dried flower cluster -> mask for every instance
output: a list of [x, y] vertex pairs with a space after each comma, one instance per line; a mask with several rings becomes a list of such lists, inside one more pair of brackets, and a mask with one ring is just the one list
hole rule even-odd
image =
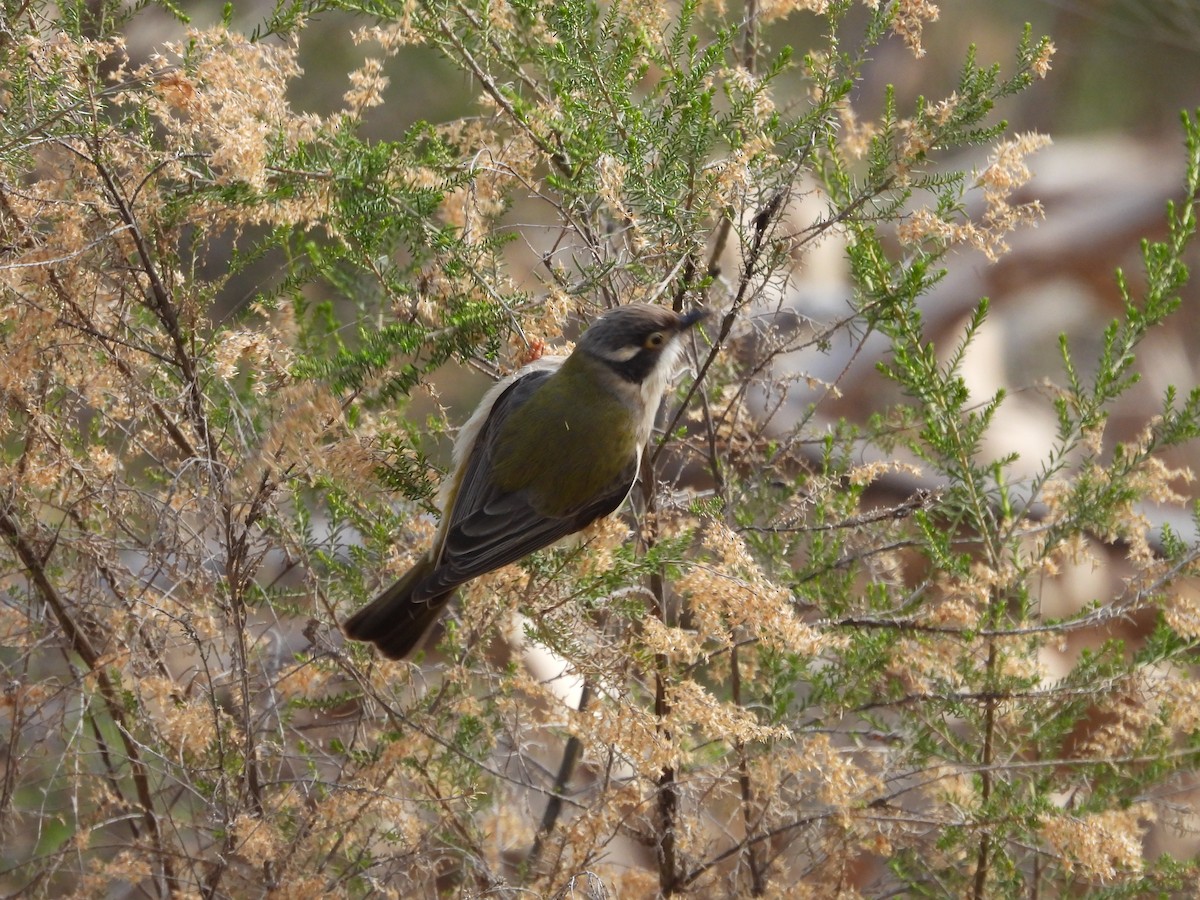
[[982, 189], [985, 209], [977, 220], [953, 220], [940, 215], [930, 209], [917, 209], [900, 226], [898, 234], [902, 242], [913, 245], [932, 240], [941, 245], [965, 244], [982, 251], [989, 261], [994, 261], [1010, 249], [1005, 237], [1021, 226], [1035, 223], [1045, 215], [1038, 200], [1015, 204], [1011, 202], [1011, 194], [1030, 180], [1031, 173], [1025, 160], [1026, 156], [1050, 144], [1050, 138], [1037, 134], [1028, 134], [1001, 142], [989, 157], [988, 164], [977, 176], [976, 185]]
[[1103, 812], [1079, 817], [1063, 815], [1046, 816], [1041, 823], [1041, 835], [1054, 852], [1061, 856], [1068, 871], [1085, 870], [1089, 876], [1108, 881], [1114, 879], [1123, 871], [1140, 871], [1143, 865], [1141, 840], [1144, 820], [1153, 820], [1154, 814], [1147, 804], [1137, 804], [1125, 810]]

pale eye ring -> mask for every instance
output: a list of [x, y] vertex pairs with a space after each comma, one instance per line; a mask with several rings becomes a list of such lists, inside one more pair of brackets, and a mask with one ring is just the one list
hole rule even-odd
[[662, 332], [654, 332], [647, 336], [644, 342], [644, 347], [651, 349], [656, 349], [662, 347], [666, 340], [666, 335]]

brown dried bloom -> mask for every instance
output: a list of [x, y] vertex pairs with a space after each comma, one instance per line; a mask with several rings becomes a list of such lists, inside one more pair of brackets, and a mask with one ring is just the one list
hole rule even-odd
[[1181, 735], [1191, 735], [1200, 730], [1200, 682], [1186, 672], [1171, 670], [1164, 678], [1161, 692], [1163, 701], [1170, 714], [1168, 720], [1172, 728]]
[[892, 26], [893, 32], [904, 40], [917, 58], [923, 57], [926, 52], [921, 42], [924, 24], [938, 20], [940, 13], [939, 8], [928, 0], [898, 0]]
[[841, 812], [844, 822], [848, 823], [851, 811], [862, 804], [863, 798], [877, 795], [884, 787], [877, 776], [856, 764], [850, 752], [835, 745], [827, 734], [812, 734], [801, 738], [788, 748], [778, 748], [776, 761], [763, 760], [763, 767], [754, 773], [769, 783], [770, 774], [766, 769], [773, 768], [780, 772], [796, 773], [815, 783], [817, 802]]
[[728, 206], [739, 207], [744, 205], [746, 195], [759, 180], [758, 173], [765, 167], [770, 167], [777, 158], [773, 151], [775, 143], [768, 135], [750, 135], [727, 157], [717, 159], [704, 167], [705, 180], [711, 192], [704, 195], [701, 202], [717, 206]]
[[[482, 242], [490, 233], [490, 223], [506, 209], [509, 187], [521, 178], [505, 162], [510, 154], [506, 147], [481, 144], [471, 150], [474, 160], [471, 164], [474, 176], [470, 183], [449, 192], [443, 200], [442, 215], [445, 220], [459, 229], [461, 238], [470, 243]], [[474, 286], [469, 281], [459, 286], [471, 290]], [[508, 288], [502, 284], [495, 284], [495, 290], [502, 291]], [[491, 136], [480, 135], [480, 141]]]
[[344, 94], [343, 98], [347, 106], [346, 113], [355, 119], [360, 118], [365, 110], [383, 103], [383, 92], [389, 83], [389, 78], [382, 73], [382, 62], [376, 58], [367, 58], [361, 67], [349, 73], [351, 88]]
[[1025, 159], [1028, 155], [1049, 145], [1052, 141], [1048, 136], [1034, 132], [1029, 132], [1001, 142], [989, 157], [988, 165], [978, 177], [978, 183], [984, 187], [986, 200], [990, 206], [1002, 203], [1012, 191], [1026, 184], [1032, 176]]
[[158, 80], [156, 86], [169, 105], [179, 111], [186, 113], [190, 107], [196, 95], [195, 85], [182, 72], [171, 72]]
[[724, 739], [744, 743], [790, 738], [790, 734], [787, 728], [763, 726], [759, 723], [753, 713], [738, 705], [721, 701], [696, 682], [689, 679], [679, 682], [670, 689], [671, 715], [683, 729], [696, 728], [706, 739], [710, 736], [719, 736]]
[[657, 773], [664, 767], [679, 765], [681, 751], [677, 744], [678, 735], [668, 736], [659, 727], [659, 723], [650, 711], [630, 702], [600, 704], [583, 712], [570, 711], [570, 732], [594, 749], [597, 758], [604, 758], [610, 753], [615, 753], [646, 774]]
[[149, 708], [155, 711], [154, 718], [163, 740], [181, 759], [194, 760], [203, 759], [216, 740], [218, 725], [207, 699], [197, 696], [184, 701], [178, 697], [178, 685], [172, 680], [157, 676], [145, 676], [137, 681], [140, 695]]
[[1030, 133], [1002, 142], [993, 152], [984, 170], [977, 176], [976, 185], [983, 189], [986, 208], [982, 216], [976, 221], [967, 220], [959, 221], [944, 218], [928, 208], [916, 210], [898, 227], [898, 238], [905, 244], [917, 244], [929, 240], [942, 245], [965, 244], [982, 251], [989, 261], [995, 261], [1010, 248], [1005, 237], [1019, 226], [1036, 222], [1044, 214], [1040, 202], [1036, 200], [1014, 205], [1009, 201], [1010, 194], [1030, 180], [1031, 173], [1025, 161], [1027, 155], [1049, 144], [1051, 139], [1044, 135]]
[[832, 637], [799, 620], [793, 609], [790, 592], [770, 580], [751, 556], [741, 537], [720, 522], [713, 522], [706, 531], [703, 544], [716, 560], [716, 566], [696, 565], [678, 582], [679, 592], [692, 597], [692, 608], [700, 633], [710, 640], [729, 641], [735, 629], [744, 628], [768, 645], [809, 656], [815, 655], [836, 641]]
[[1194, 640], [1200, 638], [1200, 594], [1192, 590], [1179, 589], [1174, 591], [1164, 604], [1163, 611], [1164, 618], [1169, 627], [1182, 637]]
[[764, 0], [758, 4], [758, 11], [762, 21], [766, 23], [778, 19], [784, 18], [796, 11], [806, 11], [818, 15], [826, 14], [829, 6], [829, 0]]
[[597, 161], [598, 192], [601, 200], [621, 218], [632, 220], [634, 216], [632, 209], [627, 205], [625, 197], [625, 183], [628, 172], [628, 166], [610, 154], [604, 152]]
[[239, 362], [244, 355], [250, 357], [251, 363], [256, 354], [255, 349], [265, 338], [261, 333], [246, 331], [226, 331], [214, 345], [214, 363], [217, 376], [223, 380], [229, 380], [235, 376]]
[[389, 9], [389, 20], [386, 24], [359, 29], [353, 33], [354, 43], [362, 43], [369, 40], [377, 42], [389, 57], [398, 52], [401, 47], [424, 43], [425, 38], [413, 19], [419, 8], [418, 0], [403, 0]]
[[653, 3], [636, 3], [627, 5], [625, 11], [632, 26], [639, 28], [652, 39], [664, 41], [671, 30], [667, 27], [671, 8], [665, 4]]
[[260, 867], [277, 857], [286, 843], [282, 836], [273, 828], [268, 819], [248, 812], [239, 815], [231, 827], [237, 841], [237, 851], [254, 866]]
[[848, 476], [851, 485], [862, 486], [870, 485], [883, 475], [896, 472], [912, 475], [920, 475], [920, 470], [911, 464], [893, 460], [880, 460], [853, 467]]
[[592, 523], [581, 533], [581, 539], [586, 542], [587, 552], [581, 555], [579, 572], [584, 576], [600, 574], [608, 571], [613, 567], [616, 551], [628, 542], [630, 534], [628, 525], [620, 516], [610, 516]]
[[926, 124], [912, 119], [903, 119], [897, 123], [897, 130], [900, 136], [897, 152], [898, 157], [897, 164], [898, 175], [903, 179], [907, 177], [912, 166], [917, 162], [933, 147], [935, 140], [934, 134]]
[[158, 78], [157, 104], [151, 94], [150, 110], [167, 130], [168, 141], [180, 154], [207, 153], [210, 166], [220, 183], [241, 181], [258, 188], [266, 187], [267, 161], [277, 145], [311, 139], [318, 120], [294, 115], [286, 98], [288, 81], [300, 74], [294, 45], [251, 41], [248, 37], [220, 28], [205, 31], [190, 31], [187, 45], [169, 44], [133, 75], [149, 79], [166, 70], [167, 74]]
[[[85, 875], [80, 881], [72, 898], [85, 898], [111, 895], [115, 884], [135, 885], [149, 880], [153, 874], [147, 855], [139, 850], [124, 850], [107, 860], [102, 857], [96, 857]], [[81, 828], [74, 843], [80, 852], [87, 850], [87, 840], [91, 835], [91, 828]]]
[[1040, 49], [1037, 57], [1032, 63], [1031, 68], [1035, 76], [1039, 78], [1045, 78], [1051, 68], [1050, 64], [1050, 60], [1056, 51], [1055, 45], [1049, 41], [1045, 41]]
[[700, 658], [703, 650], [702, 641], [697, 633], [680, 628], [667, 626], [658, 618], [651, 616], [646, 618], [642, 624], [641, 642], [645, 649], [654, 654], [678, 663], [691, 664]]
[[1131, 455], [1144, 457], [1130, 476], [1131, 486], [1138, 495], [1154, 503], [1183, 505], [1189, 501], [1189, 497], [1174, 488], [1171, 483], [1179, 481], [1189, 485], [1196, 479], [1189, 467], [1170, 468], [1159, 458], [1146, 454], [1153, 445], [1163, 417], [1156, 415], [1149, 420], [1128, 449]]
[[1140, 803], [1125, 809], [1111, 810], [1083, 816], [1047, 815], [1041, 819], [1041, 836], [1059, 857], [1068, 872], [1080, 871], [1085, 876], [1111, 880], [1122, 873], [1137, 873], [1143, 871], [1144, 863], [1142, 848], [1142, 822], [1153, 821], [1155, 817], [1150, 804]]
[[933, 640], [923, 637], [904, 637], [897, 642], [896, 650], [887, 668], [887, 674], [909, 693], [918, 695], [934, 693], [948, 687], [957, 688], [963, 684], [963, 677], [959, 669], [960, 655], [950, 642]]
[[838, 106], [838, 113], [840, 121], [840, 136], [842, 144], [848, 154], [857, 159], [862, 159], [866, 155], [870, 148], [871, 141], [877, 133], [877, 129], [874, 123], [860, 121], [850, 102], [844, 102]]
[[1145, 736], [1156, 723], [1157, 711], [1139, 685], [1129, 684], [1124, 690], [1109, 699], [1100, 709], [1106, 718], [1079, 747], [1079, 756], [1096, 759], [1114, 758], [1126, 756], [1141, 746]]
[[961, 99], [956, 91], [935, 104], [926, 107], [926, 112], [937, 125], [944, 126], [949, 122], [958, 106]]

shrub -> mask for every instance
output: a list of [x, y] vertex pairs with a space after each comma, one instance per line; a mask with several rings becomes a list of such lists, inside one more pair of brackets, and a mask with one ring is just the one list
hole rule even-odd
[[[1047, 389], [1059, 430], [1031, 481], [983, 448], [1005, 395], [973, 400], [962, 374], [964, 355], [989, 314], [983, 299], [948, 353], [925, 333], [921, 304], [956, 246], [1002, 256], [1008, 234], [1042, 215], [1037, 203], [1015, 199], [1042, 136], [1007, 134], [993, 107], [1047, 73], [1053, 45], [1026, 32], [1007, 68], [968, 59], [944, 98], [863, 109], [855, 96], [873, 47], [898, 38], [919, 55], [928, 2], [795, 3], [824, 24], [822, 46], [803, 55], [770, 46], [775, 5], [395, 2], [284, 2], [249, 35], [224, 22], [130, 60], [119, 5], [55, 7], [31, 0], [2, 34], [3, 501], [0, 505], [5, 753], [0, 789], [3, 885], [37, 895], [339, 893], [546, 895], [761, 894], [1136, 895], [1174, 890], [1196, 876], [1191, 860], [1145, 857], [1141, 836], [1195, 766], [1198, 692], [1189, 670], [1200, 614], [1186, 586], [1200, 549], [1174, 529], [1152, 530], [1138, 503], [1179, 500], [1184, 475], [1163, 453], [1197, 435], [1200, 391], [1168, 391], [1136, 441], [1106, 441], [1106, 414], [1137, 377], [1138, 343], [1176, 310], [1200, 177], [1200, 127], [1187, 115], [1188, 181], [1163, 240], [1144, 244], [1145, 287], [1120, 282], [1124, 306], [1085, 365], [1063, 339], [1061, 379]], [[340, 637], [337, 623], [424, 549], [447, 415], [430, 378], [445, 363], [506, 372], [607, 306], [634, 301], [707, 306], [718, 313], [694, 343], [627, 514], [591, 531], [583, 548], [550, 550], [466, 587], [428, 665], [386, 663]], [[363, 124], [389, 94], [388, 65], [418, 44], [463, 71], [479, 95], [468, 115], [409, 127], [397, 140], [367, 139]], [[343, 108], [322, 115], [297, 108], [298, 48], [344, 27], [372, 54], [350, 73]], [[806, 375], [802, 354], [885, 341], [879, 406], [856, 418], [827, 415], [840, 384]], [[788, 304], [811, 251], [842, 241], [854, 289], [837, 321], [802, 319]], [[1129, 557], [1124, 590], [1053, 617], [1042, 593], [1108, 544]], [[1045, 651], [1082, 629], [1109, 638], [1052, 676]], [[945, 166], [949, 150], [980, 145], [991, 155], [978, 172]], [[1154, 624], [1146, 640], [1123, 642], [1108, 626], [1135, 615]]]

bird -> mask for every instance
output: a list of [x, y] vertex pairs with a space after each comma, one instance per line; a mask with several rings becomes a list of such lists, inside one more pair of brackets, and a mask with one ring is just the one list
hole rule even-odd
[[381, 656], [400, 661], [417, 648], [461, 585], [555, 543], [617, 510], [631, 491], [660, 406], [682, 351], [681, 337], [708, 314], [702, 307], [683, 313], [655, 305], [630, 303], [607, 310], [587, 328], [568, 357], [544, 356], [492, 386], [460, 431], [453, 450], [451, 471], [440, 490], [441, 520], [431, 545], [406, 574], [342, 623], [347, 638], [374, 644]]

